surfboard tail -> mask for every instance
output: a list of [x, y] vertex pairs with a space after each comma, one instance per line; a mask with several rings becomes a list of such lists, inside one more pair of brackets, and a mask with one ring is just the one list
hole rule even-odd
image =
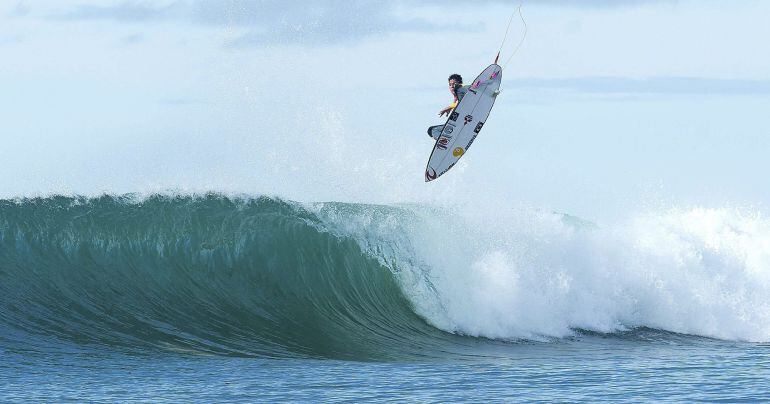
[[425, 182], [429, 182], [437, 178], [437, 175], [435, 171], [431, 168], [427, 168], [425, 172]]

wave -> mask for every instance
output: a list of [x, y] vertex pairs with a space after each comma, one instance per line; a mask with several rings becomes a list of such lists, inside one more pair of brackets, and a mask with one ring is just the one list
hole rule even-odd
[[641, 217], [624, 224], [602, 228], [569, 216], [523, 208], [392, 206], [336, 203], [300, 204], [267, 197], [231, 197], [210, 193], [206, 195], [105, 196], [94, 198], [57, 196], [0, 201], [0, 345], [22, 349], [53, 349], [57, 346], [105, 346], [128, 350], [160, 349], [204, 354], [273, 357], [314, 357], [365, 360], [459, 355], [471, 357], [497, 341], [547, 340], [572, 336], [577, 332], [621, 333], [639, 327], [728, 339], [770, 341], [770, 225], [766, 219], [719, 210], [697, 210]]
[[106, 196], [94, 199], [61, 197], [0, 202], [0, 319], [6, 339], [28, 340], [28, 335], [41, 335], [85, 345], [94, 344], [131, 349], [152, 347], [202, 353], [275, 357], [298, 356], [350, 358], [386, 358], [420, 350], [421, 343], [435, 343], [443, 338], [412, 311], [393, 274], [363, 252], [353, 240], [328, 233], [314, 215], [296, 205], [275, 199], [230, 199], [216, 194], [202, 197], [155, 196], [137, 201], [130, 197]]

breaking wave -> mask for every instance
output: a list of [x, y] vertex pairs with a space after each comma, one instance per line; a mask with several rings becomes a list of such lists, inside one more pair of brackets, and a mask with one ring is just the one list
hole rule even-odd
[[154, 349], [221, 355], [276, 357], [313, 357], [370, 360], [477, 354], [481, 346], [527, 340], [549, 341], [587, 332], [620, 333], [641, 328], [733, 340], [770, 341], [770, 221], [758, 215], [726, 209], [695, 209], [637, 216], [625, 222], [602, 227], [565, 215], [519, 207], [483, 207], [447, 209], [417, 205], [390, 206], [336, 203], [300, 204], [267, 197], [234, 197], [210, 193], [206, 195], [103, 196], [96, 198], [58, 196], [0, 201], [0, 343], [6, 347], [44, 350], [59, 346], [102, 347], [139, 351]]

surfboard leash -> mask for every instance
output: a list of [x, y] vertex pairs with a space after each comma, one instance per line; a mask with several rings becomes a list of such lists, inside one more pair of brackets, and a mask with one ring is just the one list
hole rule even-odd
[[[496, 57], [494, 63], [497, 64], [500, 54], [504, 45], [506, 41], [510, 26], [515, 12], [513, 12], [510, 17], [505, 31], [504, 37], [500, 46]], [[520, 8], [522, 6], [519, 6], [519, 10]]]
[[[505, 62], [502, 67], [502, 71], [506, 68], [508, 64], [515, 54], [516, 54], [526, 38], [528, 29], [526, 22], [523, 17], [521, 10], [522, 5], [519, 5], [517, 9], [519, 15], [523, 24], [524, 28], [524, 32], [522, 37], [512, 53]], [[494, 62], [497, 63], [497, 57]], [[510, 19], [509, 21], [509, 27], [510, 25]], [[507, 29], [506, 31], [506, 37], [507, 35]], [[504, 39], [503, 43], [506, 40]], [[513, 13], [511, 17], [513, 17]], [[499, 51], [498, 56], [499, 58]]]

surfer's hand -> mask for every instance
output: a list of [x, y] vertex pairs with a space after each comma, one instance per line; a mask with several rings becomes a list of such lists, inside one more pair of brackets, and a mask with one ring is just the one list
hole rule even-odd
[[450, 107], [448, 107], [440, 111], [439, 116], [447, 115], [451, 112], [452, 108]]

